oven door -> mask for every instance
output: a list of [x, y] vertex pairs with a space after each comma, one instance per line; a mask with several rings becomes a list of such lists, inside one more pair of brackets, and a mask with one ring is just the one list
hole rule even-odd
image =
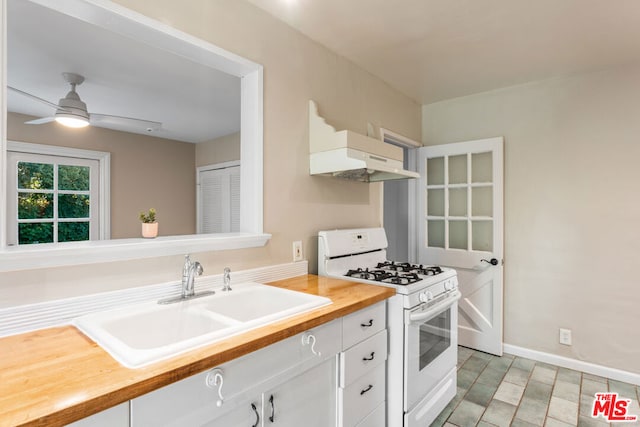
[[408, 412], [436, 386], [457, 364], [457, 302], [461, 294], [457, 290], [449, 294], [446, 298], [431, 305], [424, 305], [411, 310], [405, 310], [404, 368], [405, 388], [404, 411]]

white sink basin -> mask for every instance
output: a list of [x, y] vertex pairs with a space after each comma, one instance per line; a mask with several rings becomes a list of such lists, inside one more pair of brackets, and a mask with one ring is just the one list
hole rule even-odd
[[324, 301], [321, 306], [331, 302], [329, 299], [308, 294], [264, 285], [248, 286], [233, 287], [232, 292], [224, 292], [218, 291], [213, 298], [204, 298], [194, 301], [193, 305], [203, 309], [235, 320], [239, 322], [254, 322], [263, 323], [272, 319], [279, 319], [318, 307], [318, 301]]
[[128, 368], [138, 368], [198, 347], [209, 344], [264, 325], [329, 304], [331, 300], [327, 298], [255, 283], [234, 284], [231, 292], [216, 291], [214, 295], [161, 306], [155, 302], [134, 305], [87, 315], [74, 319], [74, 325], [94, 340], [120, 363]]

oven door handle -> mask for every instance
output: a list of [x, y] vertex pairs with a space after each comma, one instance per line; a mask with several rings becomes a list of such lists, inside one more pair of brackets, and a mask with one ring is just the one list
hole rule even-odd
[[447, 298], [440, 302], [432, 306], [427, 308], [425, 311], [421, 311], [417, 313], [409, 313], [409, 322], [412, 323], [421, 322], [431, 317], [435, 314], [439, 312], [443, 309], [451, 305], [460, 299], [461, 295], [460, 291], [456, 290], [447, 297]]

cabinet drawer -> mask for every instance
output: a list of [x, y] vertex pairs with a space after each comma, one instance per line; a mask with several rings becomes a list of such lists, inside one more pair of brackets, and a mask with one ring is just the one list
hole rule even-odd
[[364, 418], [356, 427], [386, 427], [386, 402], [383, 402], [371, 413]]
[[[254, 397], [257, 387], [280, 375], [287, 373], [295, 374], [296, 370], [306, 369], [336, 355], [340, 350], [341, 321], [337, 320], [289, 338], [234, 360], [211, 368], [221, 370], [223, 378], [222, 393], [224, 400], [222, 407], [216, 404], [219, 399], [217, 386], [209, 387], [205, 383], [210, 370], [192, 376], [132, 400], [132, 419], [139, 425], [200, 425], [223, 414], [241, 402]], [[313, 340], [306, 340], [307, 344], [303, 343], [303, 337], [313, 336]]]
[[341, 427], [353, 427], [382, 403], [385, 399], [385, 364], [382, 364], [377, 367], [363, 376], [357, 379], [351, 384], [345, 388], [339, 388], [341, 423]]
[[386, 303], [384, 301], [356, 312], [343, 318], [343, 349], [347, 349], [355, 344], [368, 338], [374, 335], [386, 327]]
[[363, 375], [368, 371], [384, 363], [387, 358], [387, 330], [384, 329], [375, 335], [361, 342], [350, 348], [340, 355], [341, 370], [340, 387], [346, 387], [356, 379]]

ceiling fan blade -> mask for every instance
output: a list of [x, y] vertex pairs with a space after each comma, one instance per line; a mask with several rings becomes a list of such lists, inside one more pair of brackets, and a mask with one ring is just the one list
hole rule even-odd
[[34, 124], [32, 125], [42, 124], [54, 121], [56, 119], [53, 117], [43, 117], [45, 118], [41, 118], [28, 121], [24, 122], [26, 124]]
[[162, 126], [162, 123], [153, 121], [119, 116], [90, 113], [90, 123], [96, 126], [105, 125], [116, 125], [138, 130], [143, 129], [151, 132], [160, 130]]
[[38, 102], [42, 103], [55, 109], [63, 109], [56, 104], [48, 101], [42, 98], [36, 96], [29, 93], [10, 86], [7, 86], [8, 89], [12, 91], [27, 97]]

